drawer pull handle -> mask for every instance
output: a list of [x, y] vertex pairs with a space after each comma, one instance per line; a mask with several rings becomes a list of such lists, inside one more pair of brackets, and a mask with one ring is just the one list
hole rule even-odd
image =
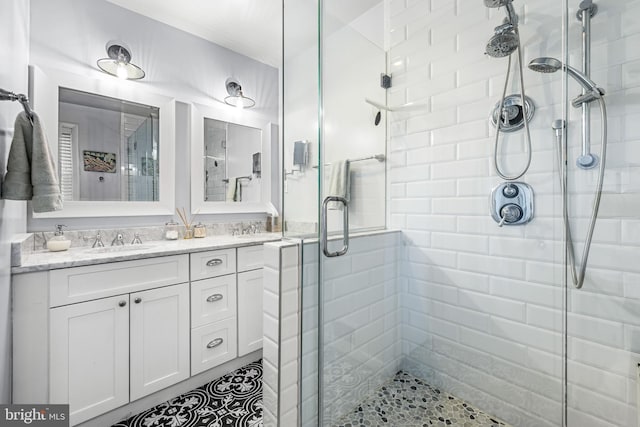
[[223, 260], [218, 258], [216, 258], [208, 261], [207, 261], [206, 265], [209, 267], [211, 267], [219, 265], [223, 263]]
[[219, 301], [223, 299], [223, 295], [221, 294], [213, 294], [206, 299], [207, 302], [214, 302]]
[[207, 348], [210, 349], [220, 346], [224, 341], [222, 338], [216, 338], [207, 344]]

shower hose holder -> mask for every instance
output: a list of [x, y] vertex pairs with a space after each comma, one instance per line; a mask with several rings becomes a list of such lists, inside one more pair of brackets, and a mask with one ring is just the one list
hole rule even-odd
[[534, 194], [531, 186], [523, 182], [508, 181], [500, 184], [493, 189], [490, 198], [490, 212], [493, 219], [497, 222], [499, 227], [506, 225], [522, 225], [528, 223], [533, 219], [534, 207]]

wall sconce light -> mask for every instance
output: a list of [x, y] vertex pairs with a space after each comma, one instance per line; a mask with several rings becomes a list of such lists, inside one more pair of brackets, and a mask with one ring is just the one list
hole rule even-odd
[[229, 95], [223, 100], [226, 104], [240, 108], [250, 108], [255, 105], [255, 101], [252, 99], [243, 95], [242, 88], [238, 81], [233, 78], [228, 78], [226, 81], [226, 89]]
[[98, 67], [104, 72], [122, 79], [138, 80], [145, 77], [145, 73], [141, 68], [134, 64], [130, 63], [131, 59], [130, 49], [123, 43], [118, 41], [111, 41], [107, 43], [106, 48], [108, 58], [99, 59], [97, 62]]

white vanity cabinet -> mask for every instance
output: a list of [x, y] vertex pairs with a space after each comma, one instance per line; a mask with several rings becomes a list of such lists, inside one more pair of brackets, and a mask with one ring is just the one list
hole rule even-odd
[[135, 400], [190, 377], [189, 365], [189, 283], [169, 286], [130, 294], [130, 401]]
[[70, 403], [72, 424], [86, 420], [183, 380], [189, 377], [189, 325], [189, 292], [188, 283], [184, 283], [150, 290], [52, 308], [50, 314], [50, 398], [52, 403]]
[[236, 316], [237, 312], [236, 301], [237, 294], [236, 263], [236, 248], [191, 254], [191, 305], [192, 309], [191, 326], [191, 374], [195, 375], [237, 357], [237, 333]]
[[116, 408], [129, 402], [129, 296], [125, 295], [69, 305], [52, 309], [50, 316], [50, 403], [70, 404], [70, 422], [75, 424]]
[[[189, 255], [177, 255], [24, 274], [14, 277], [14, 403], [43, 402], [69, 404], [71, 426], [82, 422], [188, 378], [189, 372]], [[34, 352], [30, 341], [33, 337], [47, 343], [49, 351]]]
[[262, 300], [263, 244], [249, 246], [25, 273], [13, 275], [13, 404], [38, 402], [69, 404], [71, 425], [76, 425], [181, 382], [238, 357], [247, 355], [262, 348]]
[[263, 268], [264, 264], [263, 245], [238, 248], [237, 256], [238, 262], [238, 335], [238, 355], [241, 356], [262, 348], [263, 326]]

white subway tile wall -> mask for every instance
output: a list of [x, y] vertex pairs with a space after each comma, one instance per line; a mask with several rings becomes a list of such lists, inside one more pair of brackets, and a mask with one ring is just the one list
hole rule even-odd
[[[349, 252], [341, 257], [323, 259], [324, 287], [324, 340], [323, 359], [324, 385], [324, 425], [330, 425], [348, 412], [383, 383], [394, 376], [400, 366], [401, 354], [398, 306], [398, 282], [401, 236], [399, 232], [382, 232], [371, 235], [350, 238]], [[302, 287], [303, 300], [302, 403], [302, 426], [313, 425], [317, 422], [317, 309], [318, 243], [306, 243], [303, 252], [303, 265], [304, 273]]]
[[[389, 114], [389, 226], [402, 229], [404, 244], [399, 278], [403, 368], [517, 426], [558, 426], [561, 422], [563, 236], [557, 154], [550, 123], [562, 116], [562, 80], [560, 74], [544, 75], [525, 69], [526, 94], [534, 99], [537, 113], [531, 123], [533, 162], [524, 178], [535, 190], [535, 220], [524, 227], [500, 227], [489, 217], [488, 198], [492, 187], [499, 183], [491, 161], [495, 131], [486, 118], [501, 95], [507, 60], [484, 56], [485, 45], [504, 16], [503, 10], [485, 8], [483, 2], [436, 0], [386, 0], [389, 17], [389, 65], [394, 78], [387, 102], [397, 106], [411, 101], [426, 105], [422, 109]], [[593, 19], [593, 79], [606, 90], [609, 113], [609, 153], [603, 201], [583, 290], [569, 291], [568, 336], [569, 426], [637, 426], [636, 366], [640, 359], [640, 165], [640, 49], [640, 1], [596, 0], [600, 11]], [[538, 56], [562, 57], [562, 3], [555, 0], [514, 0], [524, 47], [524, 63]], [[597, 171], [576, 170], [570, 159], [569, 204], [577, 254], [582, 253]], [[511, 174], [524, 165], [522, 131], [501, 138], [501, 164]], [[580, 26], [575, 17], [578, 0], [569, 2], [569, 63], [581, 68]], [[571, 160], [580, 150], [580, 110], [570, 108], [568, 130]], [[594, 152], [600, 149], [600, 119], [594, 103], [592, 140]], [[579, 94], [578, 85], [569, 81], [569, 97]], [[515, 92], [519, 84], [510, 84], [508, 93]], [[345, 345], [338, 339], [328, 345]]]
[[264, 279], [263, 312], [264, 319], [263, 362], [264, 376], [263, 380], [264, 398], [263, 422], [265, 427], [270, 427], [296, 425], [298, 417], [298, 370], [299, 310], [298, 298], [299, 292], [299, 266], [298, 245], [290, 242], [265, 243], [265, 262], [263, 274]]

